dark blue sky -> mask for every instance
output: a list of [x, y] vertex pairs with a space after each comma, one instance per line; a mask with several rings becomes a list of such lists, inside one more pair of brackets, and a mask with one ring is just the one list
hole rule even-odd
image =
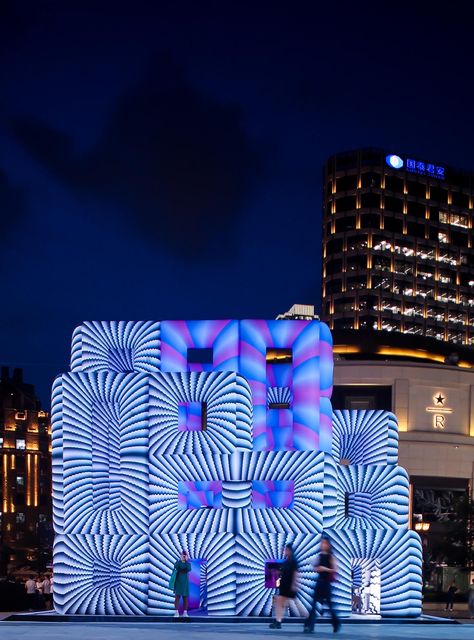
[[442, 10], [434, 2], [225, 2], [141, 2], [126, 3], [66, 0], [2, 1], [0, 5], [0, 249], [2, 284], [0, 323], [0, 362], [24, 367], [27, 380], [35, 383], [46, 407], [53, 375], [66, 370], [72, 329], [84, 319], [142, 319], [240, 317], [273, 317], [296, 301], [319, 304], [321, 243], [320, 222], [322, 164], [331, 153], [361, 146], [377, 146], [473, 170], [473, 94], [470, 2], [447, 3]]

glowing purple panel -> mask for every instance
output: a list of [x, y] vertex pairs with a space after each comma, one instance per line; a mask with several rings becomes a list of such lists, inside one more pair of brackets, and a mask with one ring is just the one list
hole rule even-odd
[[293, 426], [293, 413], [291, 409], [280, 409], [268, 409], [266, 421], [269, 434], [273, 450], [292, 450], [294, 433]]
[[294, 481], [266, 481], [252, 481], [252, 506], [257, 509], [280, 508], [292, 509], [294, 498]]
[[[211, 321], [164, 321], [161, 325], [161, 370], [165, 372], [212, 371], [238, 372], [239, 366], [239, 322], [235, 320], [215, 320]], [[198, 356], [198, 349], [207, 350], [212, 349], [212, 363], [207, 356], [202, 363], [188, 360], [188, 350]]]
[[[329, 331], [319, 321], [281, 321], [245, 320], [240, 322], [240, 372], [248, 381], [252, 390], [254, 407], [254, 449], [259, 450], [287, 449], [292, 450], [312, 450], [317, 449], [329, 452], [331, 447], [330, 429], [331, 425], [330, 397], [332, 380], [332, 350]], [[291, 412], [291, 425], [288, 425], [289, 416], [275, 416], [268, 406], [269, 389], [288, 389], [292, 404], [287, 410]], [[321, 395], [327, 400], [323, 404], [323, 437], [320, 439]], [[273, 358], [269, 357], [272, 350], [276, 352]], [[291, 428], [292, 437], [286, 432]]]
[[190, 509], [213, 508], [218, 509], [222, 507], [222, 481], [182, 481], [178, 483], [178, 508], [184, 510]]
[[189, 591], [188, 610], [193, 612], [202, 611], [207, 608], [207, 561], [204, 559], [193, 559], [190, 561], [191, 565], [191, 571], [189, 575]]
[[200, 431], [205, 430], [205, 424], [206, 410], [205, 403], [197, 402], [180, 402], [178, 405], [178, 429], [181, 431]]
[[279, 581], [281, 574], [281, 566], [284, 560], [268, 560], [265, 564], [265, 587], [273, 589], [278, 587]]

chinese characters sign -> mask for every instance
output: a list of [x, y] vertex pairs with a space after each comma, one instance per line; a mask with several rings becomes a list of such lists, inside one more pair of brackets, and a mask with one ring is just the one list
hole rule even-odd
[[386, 163], [394, 169], [401, 169], [405, 166], [407, 171], [417, 174], [441, 180], [445, 180], [445, 168], [434, 164], [409, 158], [404, 160], [399, 156], [392, 154], [386, 155]]
[[406, 166], [407, 170], [413, 173], [426, 176], [431, 177], [442, 180], [446, 179], [445, 178], [445, 169], [444, 167], [412, 159], [406, 159]]

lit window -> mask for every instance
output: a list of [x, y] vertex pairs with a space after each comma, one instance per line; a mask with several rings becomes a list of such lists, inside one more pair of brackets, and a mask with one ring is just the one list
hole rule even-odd
[[447, 293], [447, 292], [443, 292], [439, 294], [438, 295], [437, 299], [440, 301], [445, 302], [451, 302], [456, 303], [456, 297], [452, 295]]
[[428, 279], [433, 278], [433, 273], [425, 270], [420, 270], [422, 269], [418, 270], [418, 276], [419, 276], [425, 280]]
[[391, 251], [392, 247], [390, 243], [384, 240], [376, 244], [373, 248], [376, 251]]
[[468, 217], [465, 215], [456, 213], [452, 213], [440, 211], [439, 216], [439, 221], [442, 223], [460, 227], [464, 228], [468, 228]]
[[442, 243], [447, 243], [449, 242], [447, 233], [442, 232], [438, 232], [438, 241]]
[[449, 253], [444, 253], [439, 255], [438, 260], [440, 262], [442, 262], [448, 264], [452, 266], [457, 266], [459, 261], [455, 258], [449, 255]]
[[409, 334], [420, 335], [424, 332], [421, 326], [415, 325], [408, 325], [406, 326], [405, 327], [405, 333]]
[[24, 476], [17, 476], [16, 479], [16, 485], [19, 487], [24, 487], [25, 481], [25, 480]]
[[449, 276], [444, 275], [440, 275], [439, 277], [439, 281], [444, 284], [447, 284], [452, 282], [452, 278]]
[[26, 443], [25, 439], [16, 439], [16, 449], [21, 450], [25, 450], [26, 448]]
[[419, 248], [416, 253], [416, 256], [422, 260], [429, 260], [434, 259], [434, 249], [426, 247], [424, 248]]

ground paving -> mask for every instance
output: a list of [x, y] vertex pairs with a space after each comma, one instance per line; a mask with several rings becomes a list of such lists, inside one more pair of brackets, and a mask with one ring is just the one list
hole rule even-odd
[[327, 623], [317, 625], [315, 633], [311, 636], [303, 635], [301, 626], [297, 624], [288, 624], [280, 630], [271, 630], [266, 625], [250, 623], [246, 624], [164, 623], [75, 623], [19, 622], [2, 621], [0, 625], [0, 640], [132, 640], [136, 639], [143, 640], [268, 640], [278, 638], [288, 640], [299, 638], [339, 638], [343, 640], [403, 640], [470, 640], [474, 639], [473, 628], [470, 624], [379, 624], [375, 623], [361, 624], [345, 624], [336, 636], [333, 632], [331, 626]]

